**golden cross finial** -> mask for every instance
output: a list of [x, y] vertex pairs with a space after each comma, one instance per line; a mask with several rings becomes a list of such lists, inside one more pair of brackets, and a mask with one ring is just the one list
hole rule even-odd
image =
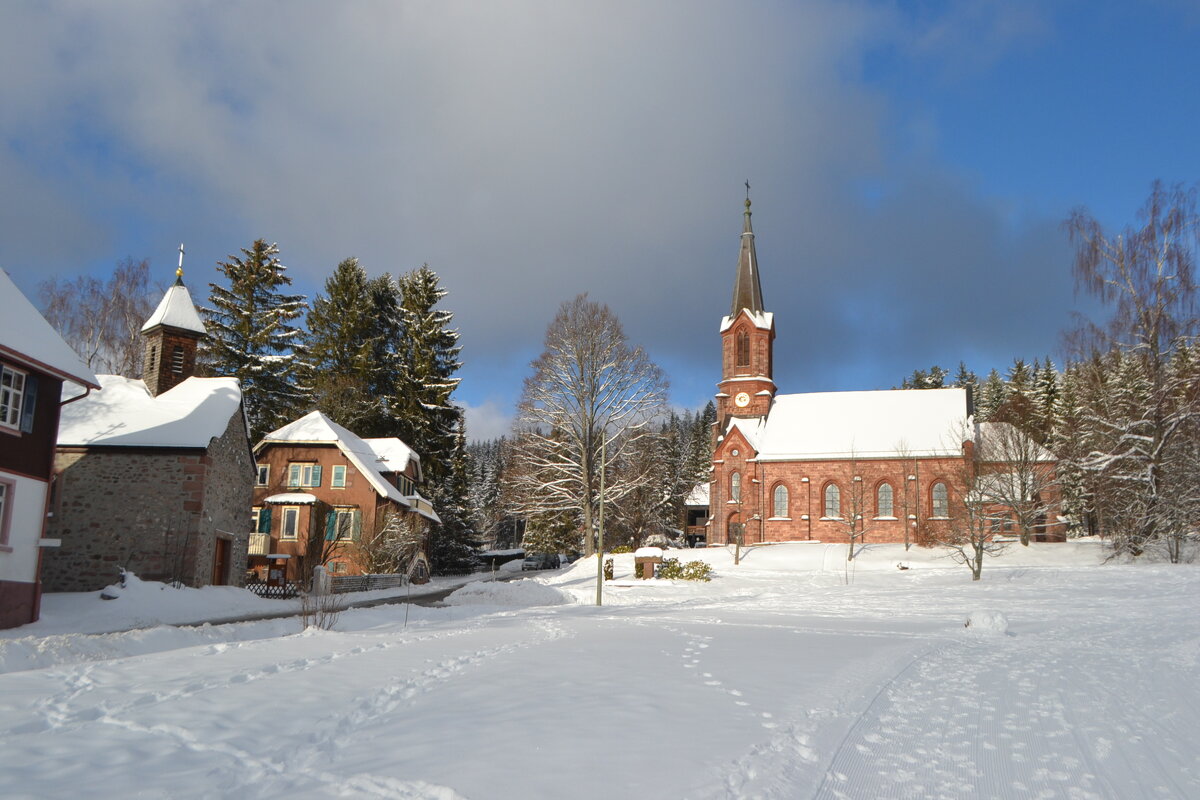
[[184, 256], [185, 252], [183, 243], [181, 243], [179, 247], [179, 262], [176, 274], [177, 278], [181, 278], [183, 274], [183, 264]]

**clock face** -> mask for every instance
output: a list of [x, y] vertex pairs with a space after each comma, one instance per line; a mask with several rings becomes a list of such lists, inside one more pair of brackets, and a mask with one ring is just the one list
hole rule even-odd
[[745, 392], [740, 392], [735, 396], [734, 401], [739, 408], [744, 408], [750, 403], [750, 396]]

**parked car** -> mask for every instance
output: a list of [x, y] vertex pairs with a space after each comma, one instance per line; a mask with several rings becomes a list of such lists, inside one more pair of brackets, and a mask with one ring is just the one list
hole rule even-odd
[[539, 553], [527, 555], [522, 566], [522, 570], [530, 570], [555, 569], [559, 567], [559, 557], [555, 554], [542, 554]]

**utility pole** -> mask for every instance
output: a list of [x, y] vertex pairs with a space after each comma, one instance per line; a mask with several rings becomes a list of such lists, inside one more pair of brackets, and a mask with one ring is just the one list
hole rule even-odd
[[597, 550], [597, 560], [596, 606], [602, 606], [602, 601], [604, 546], [604, 500], [606, 457], [606, 436], [604, 431], [601, 431], [601, 452], [599, 498], [599, 512]]

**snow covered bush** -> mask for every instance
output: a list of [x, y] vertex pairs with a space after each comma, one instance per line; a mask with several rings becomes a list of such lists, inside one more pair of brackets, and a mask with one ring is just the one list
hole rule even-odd
[[978, 610], [970, 613], [964, 625], [973, 633], [982, 634], [1005, 635], [1008, 630], [1008, 620], [1002, 612]]
[[691, 561], [681, 565], [680, 560], [673, 558], [665, 558], [659, 568], [657, 577], [665, 579], [699, 581], [710, 582], [713, 569], [711, 565], [702, 561]]

